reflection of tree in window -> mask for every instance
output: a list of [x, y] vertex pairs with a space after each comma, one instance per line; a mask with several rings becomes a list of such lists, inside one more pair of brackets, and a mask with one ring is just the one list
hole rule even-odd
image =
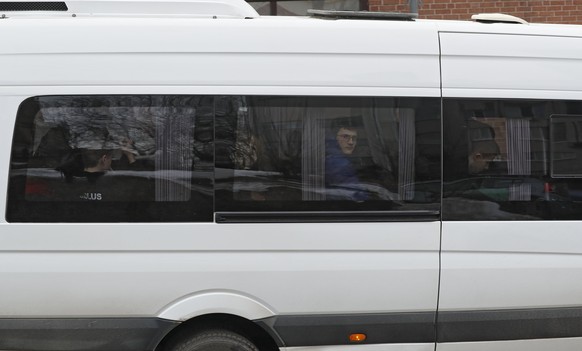
[[[157, 201], [186, 201], [189, 197], [189, 192], [182, 182], [175, 182], [176, 172], [183, 172], [188, 180], [192, 171], [193, 159], [192, 131], [196, 108], [189, 97], [178, 98], [157, 96], [114, 97], [77, 96], [73, 97], [44, 97], [40, 99], [41, 114], [35, 120], [35, 146], [38, 151], [45, 140], [56, 132], [65, 133], [70, 151], [77, 154], [83, 150], [113, 150], [113, 158], [118, 161], [125, 156], [133, 159], [125, 164], [131, 164], [136, 158], [151, 165], [150, 171], [156, 169], [155, 192]], [[53, 143], [52, 147], [63, 148]]]

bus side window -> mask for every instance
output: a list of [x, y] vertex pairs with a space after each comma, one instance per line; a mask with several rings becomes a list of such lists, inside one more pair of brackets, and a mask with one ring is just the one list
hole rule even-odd
[[578, 189], [582, 189], [582, 156], [578, 157], [577, 124], [581, 117], [558, 113], [579, 110], [579, 102], [508, 100], [445, 100], [444, 157], [444, 199], [443, 218], [449, 220], [524, 220], [547, 219], [580, 219], [581, 199], [578, 195]]
[[208, 128], [198, 127], [196, 123], [204, 111], [213, 116], [214, 101], [190, 96], [41, 96], [28, 99], [21, 104], [17, 117], [10, 172], [7, 220], [17, 222], [88, 222], [212, 221], [212, 197], [213, 186], [212, 171], [213, 140], [208, 138]]
[[317, 211], [343, 210], [347, 211], [386, 210], [406, 208], [406, 203], [415, 203], [417, 207], [438, 208], [440, 193], [440, 153], [438, 147], [440, 131], [438, 100], [394, 98], [262, 96], [224, 97], [230, 100], [230, 107], [222, 109], [225, 113], [217, 118], [217, 124], [226, 130], [217, 132], [217, 171], [221, 175], [217, 181], [217, 211]]

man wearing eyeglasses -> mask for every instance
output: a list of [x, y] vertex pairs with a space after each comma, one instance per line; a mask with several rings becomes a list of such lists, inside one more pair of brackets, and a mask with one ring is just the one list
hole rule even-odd
[[326, 148], [325, 177], [327, 192], [326, 198], [330, 199], [360, 201], [364, 201], [368, 198], [367, 193], [363, 191], [358, 177], [356, 168], [353, 163], [352, 157], [357, 145], [358, 132], [355, 126], [344, 121], [344, 123], [338, 123], [333, 130], [333, 136], [328, 137]]
[[337, 142], [343, 154], [347, 155], [351, 155], [354, 151], [357, 143], [357, 137], [358, 135], [357, 130], [341, 127], [338, 131], [336, 137]]

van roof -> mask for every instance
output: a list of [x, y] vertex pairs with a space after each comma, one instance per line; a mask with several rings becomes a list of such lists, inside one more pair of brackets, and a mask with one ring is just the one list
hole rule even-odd
[[[502, 34], [541, 35], [582, 37], [582, 25], [530, 24], [519, 18], [502, 14], [478, 14], [473, 16], [473, 21], [461, 21], [416, 19], [416, 14], [381, 13], [362, 11], [331, 11], [311, 10], [312, 16], [298, 17], [261, 16], [245, 0], [81, 0], [59, 1], [31, 1], [18, 0], [9, 2], [0, 2], [0, 27], [11, 19], [31, 19], [39, 21], [29, 22], [25, 26], [45, 26], [44, 19], [63, 19], [59, 24], [74, 27], [79, 21], [71, 22], [65, 18], [91, 18], [105, 26], [120, 24], [114, 18], [142, 19], [149, 20], [151, 24], [163, 25], [165, 19], [172, 21], [179, 18], [190, 19], [200, 18], [217, 19], [241, 19], [262, 22], [265, 27], [279, 23], [304, 29], [311, 29], [323, 27], [356, 27], [360, 28], [368, 26], [373, 30], [406, 31], [421, 27], [425, 30], [428, 23], [432, 24], [433, 31]], [[124, 26], [131, 26], [133, 22], [128, 20]], [[230, 25], [220, 24], [226, 29]]]
[[130, 17], [165, 17], [169, 16], [184, 17], [238, 18], [254, 18], [260, 16], [245, 0], [170, 0], [166, 1], [158, 0], [78, 0], [56, 1], [30, 1], [18, 0], [9, 2], [0, 2], [0, 16], [10, 17], [35, 16], [104, 16], [109, 17], [113, 16]]

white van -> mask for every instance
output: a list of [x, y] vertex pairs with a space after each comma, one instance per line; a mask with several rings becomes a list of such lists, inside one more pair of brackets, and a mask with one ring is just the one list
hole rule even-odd
[[5, 190], [0, 206], [0, 308], [0, 350], [297, 351], [336, 351], [578, 350], [582, 349], [582, 84], [582, 26], [529, 24], [509, 16], [481, 15], [471, 22], [416, 20], [413, 15], [357, 12], [315, 11], [305, 18], [261, 17], [243, 0], [0, 2], [0, 188]]

